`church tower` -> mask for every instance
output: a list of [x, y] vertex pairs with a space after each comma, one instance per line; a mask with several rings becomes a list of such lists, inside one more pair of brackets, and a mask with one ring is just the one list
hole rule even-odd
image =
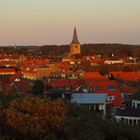
[[81, 50], [79, 41], [78, 40], [77, 34], [76, 27], [74, 27], [73, 39], [72, 40], [70, 48], [70, 55], [81, 54]]

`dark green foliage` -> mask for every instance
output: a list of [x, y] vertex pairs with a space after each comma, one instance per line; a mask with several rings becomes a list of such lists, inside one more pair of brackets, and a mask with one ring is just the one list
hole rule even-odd
[[33, 90], [32, 91], [34, 95], [39, 95], [43, 94], [44, 90], [44, 83], [40, 80], [36, 80], [33, 85]]

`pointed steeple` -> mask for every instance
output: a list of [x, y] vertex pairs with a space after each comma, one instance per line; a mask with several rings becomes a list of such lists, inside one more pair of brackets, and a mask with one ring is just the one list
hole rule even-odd
[[77, 35], [76, 27], [74, 27], [73, 39], [72, 40], [71, 44], [79, 44], [78, 38]]

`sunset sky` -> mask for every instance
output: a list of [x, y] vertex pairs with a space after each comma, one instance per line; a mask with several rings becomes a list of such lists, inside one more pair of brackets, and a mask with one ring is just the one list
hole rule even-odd
[[119, 43], [140, 44], [140, 0], [0, 0], [0, 45], [11, 45], [15, 44], [20, 45], [33, 45], [56, 44], [68, 44], [71, 42], [74, 25], [76, 25], [79, 39], [80, 43]]

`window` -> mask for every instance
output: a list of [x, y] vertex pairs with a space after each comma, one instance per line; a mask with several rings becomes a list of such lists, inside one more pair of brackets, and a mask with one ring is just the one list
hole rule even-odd
[[94, 93], [93, 89], [90, 87], [89, 90], [89, 92], [93, 92]]
[[62, 94], [62, 99], [65, 99], [65, 94]]
[[133, 120], [133, 125], [136, 125], [136, 120]]
[[85, 88], [83, 88], [83, 92], [86, 93], [89, 91]]
[[127, 119], [125, 119], [126, 124], [129, 124], [129, 120]]
[[138, 108], [140, 108], [140, 104], [138, 102], [137, 107]]
[[108, 90], [115, 90], [117, 88], [113, 85], [109, 85], [108, 88]]
[[133, 103], [132, 107], [135, 108], [135, 103]]
[[95, 106], [95, 110], [98, 111], [99, 111], [99, 105], [97, 103]]
[[132, 124], [132, 120], [130, 118], [129, 123], [131, 126]]
[[89, 109], [90, 111], [94, 108], [93, 107], [92, 105], [89, 105]]
[[123, 118], [121, 118], [121, 120], [123, 123], [125, 119]]
[[115, 96], [108, 96], [107, 99], [107, 101], [111, 101], [115, 100]]
[[138, 120], [138, 124], [140, 124], [140, 120]]
[[96, 90], [102, 90], [102, 86], [96, 86]]
[[66, 90], [70, 90], [70, 87], [66, 87]]

